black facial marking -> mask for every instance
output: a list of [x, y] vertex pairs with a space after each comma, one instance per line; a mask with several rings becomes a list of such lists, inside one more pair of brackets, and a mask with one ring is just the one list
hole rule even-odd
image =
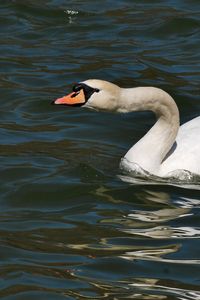
[[73, 86], [73, 90], [76, 94], [78, 92], [83, 88], [81, 84], [77, 83], [79, 84], [77, 84]]
[[77, 84], [73, 86], [73, 91], [76, 93], [78, 93], [82, 88], [85, 96], [85, 102], [89, 101], [88, 100], [94, 92], [99, 92], [100, 90], [96, 88], [93, 88], [83, 83], [77, 83]]

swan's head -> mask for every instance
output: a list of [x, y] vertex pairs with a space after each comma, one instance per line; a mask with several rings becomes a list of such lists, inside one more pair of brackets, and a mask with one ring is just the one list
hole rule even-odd
[[94, 79], [90, 79], [79, 83], [73, 86], [72, 92], [66, 96], [65, 96], [54, 101], [53, 104], [60, 104], [70, 106], [81, 106], [86, 107], [97, 110], [102, 110], [113, 111], [117, 110], [119, 95], [120, 97], [120, 88], [116, 85], [112, 83], [106, 81]]

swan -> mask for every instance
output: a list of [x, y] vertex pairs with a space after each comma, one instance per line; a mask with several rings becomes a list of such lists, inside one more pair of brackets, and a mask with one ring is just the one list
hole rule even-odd
[[152, 87], [121, 88], [115, 84], [107, 81], [96, 79], [90, 79], [74, 85], [73, 90], [69, 95], [57, 99], [52, 102], [55, 104], [60, 104], [74, 106], [81, 106], [96, 110], [111, 111], [125, 113], [136, 111], [154, 111], [157, 120], [148, 132], [135, 144], [130, 148], [121, 161], [121, 167], [128, 171], [134, 170], [138, 167], [151, 174], [161, 177], [170, 177], [181, 171], [200, 175], [200, 116], [199, 116], [180, 126], [179, 121], [179, 112], [176, 104], [172, 97], [166, 92], [160, 88]]

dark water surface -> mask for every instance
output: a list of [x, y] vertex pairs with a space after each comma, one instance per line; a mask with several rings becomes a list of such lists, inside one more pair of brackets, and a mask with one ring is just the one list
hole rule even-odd
[[120, 159], [132, 144], [136, 142], [155, 121], [151, 113], [143, 113], [123, 115], [93, 112], [78, 108], [55, 107], [50, 105], [50, 101], [70, 91], [72, 83], [91, 78], [100, 78], [114, 82], [124, 87], [151, 85], [163, 88], [175, 98], [180, 109], [182, 122], [199, 115], [200, 109], [200, 0], [153, 1], [137, 0], [97, 1], [31, 0], [1, 0], [0, 5], [0, 41], [0, 77], [1, 99], [0, 113], [1, 121], [0, 132], [1, 136], [0, 153], [1, 157], [0, 246], [0, 299], [21, 299], [158, 299], [200, 299], [200, 196], [199, 185], [189, 187], [160, 184], [129, 184], [120, 180], [118, 166]]

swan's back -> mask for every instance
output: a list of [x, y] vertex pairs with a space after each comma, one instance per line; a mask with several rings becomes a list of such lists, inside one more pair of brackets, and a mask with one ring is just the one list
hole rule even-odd
[[200, 117], [197, 117], [182, 125], [179, 129], [177, 137], [176, 142], [172, 148], [172, 149], [168, 154], [162, 164], [161, 169], [161, 176], [166, 176], [166, 174], [172, 172], [176, 170], [186, 170], [196, 174], [200, 174]]

